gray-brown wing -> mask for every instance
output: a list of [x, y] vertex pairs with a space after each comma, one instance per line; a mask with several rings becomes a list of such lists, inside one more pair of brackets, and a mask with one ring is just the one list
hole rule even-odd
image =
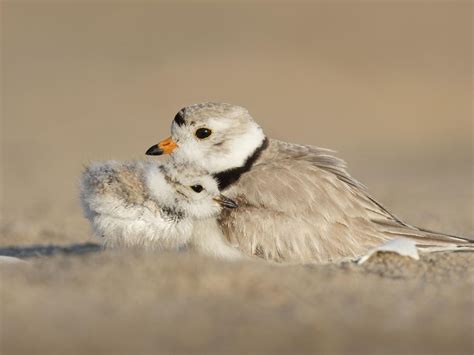
[[277, 147], [284, 153], [279, 154], [271, 153], [272, 157], [253, 167], [251, 171], [243, 175], [237, 184], [225, 192], [237, 200], [240, 208], [230, 211], [224, 211], [220, 220], [222, 228], [230, 243], [246, 253], [278, 261], [316, 261], [321, 262], [359, 255], [386, 240], [399, 237], [415, 238], [422, 244], [454, 243], [464, 241], [455, 237], [425, 231], [405, 224], [368, 196], [364, 188], [346, 172], [344, 162], [332, 156], [329, 151], [307, 146], [300, 146], [277, 142]]

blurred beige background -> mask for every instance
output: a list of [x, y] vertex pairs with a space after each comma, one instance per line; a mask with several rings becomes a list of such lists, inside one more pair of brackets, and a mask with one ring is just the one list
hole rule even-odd
[[[143, 158], [148, 147], [167, 135], [171, 119], [182, 106], [206, 100], [224, 101], [247, 106], [271, 137], [336, 149], [376, 198], [401, 217], [415, 225], [473, 237], [472, 79], [472, 1], [328, 1], [307, 4], [1, 0], [1, 189], [0, 247], [45, 244], [76, 244], [94, 240], [78, 205], [78, 176], [89, 160]], [[251, 260], [232, 263], [192, 255], [138, 253], [134, 250], [29, 258], [29, 264], [2, 265], [0, 272], [0, 353], [402, 354], [400, 353], [473, 354], [473, 253], [431, 254], [418, 261], [386, 254], [364, 264], [279, 266]]]
[[349, 162], [352, 173], [369, 186], [374, 195], [400, 215], [415, 223], [457, 233], [472, 234], [472, 77], [472, 2], [322, 2], [299, 4], [168, 3], [56, 2], [3, 1], [1, 10], [2, 32], [2, 213], [4, 217], [1, 244], [84, 241], [91, 237], [78, 205], [77, 183], [82, 166], [91, 160], [141, 158], [148, 147], [168, 135], [170, 121], [182, 106], [203, 101], [223, 101], [246, 106], [270, 136], [290, 141], [333, 148]]

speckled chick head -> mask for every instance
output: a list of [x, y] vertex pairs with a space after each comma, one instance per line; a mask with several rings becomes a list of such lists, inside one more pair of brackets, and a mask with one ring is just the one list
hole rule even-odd
[[262, 143], [265, 137], [261, 128], [253, 119], [246, 108], [224, 103], [202, 103], [185, 107], [176, 114], [171, 127], [172, 139], [177, 146], [172, 152], [172, 157], [177, 165], [195, 166], [206, 170], [211, 173], [216, 173], [244, 165], [246, 160]]
[[172, 159], [165, 164], [158, 166], [152, 166], [147, 170], [145, 178], [151, 197], [159, 202], [165, 208], [186, 218], [201, 219], [218, 216], [221, 211], [222, 207], [235, 208], [237, 205], [219, 192], [217, 183], [212, 176], [202, 170], [190, 167], [186, 169], [182, 166], [176, 165]]

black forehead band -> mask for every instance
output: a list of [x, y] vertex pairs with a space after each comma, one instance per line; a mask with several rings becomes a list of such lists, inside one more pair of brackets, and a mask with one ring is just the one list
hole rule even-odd
[[184, 115], [184, 109], [181, 109], [176, 115], [174, 119], [174, 122], [179, 126], [181, 126], [185, 124]]

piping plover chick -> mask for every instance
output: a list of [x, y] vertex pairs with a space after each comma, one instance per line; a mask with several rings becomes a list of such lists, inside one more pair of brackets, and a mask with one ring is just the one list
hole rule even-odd
[[412, 226], [402, 221], [370, 196], [366, 189], [347, 172], [345, 162], [334, 156], [332, 151], [314, 146], [294, 144], [267, 138], [260, 127], [245, 108], [223, 103], [204, 103], [185, 107], [176, 114], [171, 127], [172, 136], [147, 150], [148, 155], [170, 154], [177, 165], [205, 169], [218, 180], [220, 189], [240, 205], [236, 210], [223, 210], [219, 221], [226, 237], [232, 245], [249, 255], [256, 255], [269, 260], [292, 262], [325, 262], [358, 256], [388, 240], [399, 238], [415, 239], [419, 246], [449, 246], [473, 242], [469, 239], [439, 233]]
[[[94, 232], [106, 246], [140, 246], [148, 249], [175, 250], [183, 248], [193, 249], [209, 254], [234, 258], [241, 254], [225, 242], [221, 231], [215, 220], [223, 208], [234, 208], [238, 206], [233, 201], [220, 193], [216, 182], [209, 174], [193, 169], [180, 170], [170, 161], [166, 164], [159, 164], [148, 161], [135, 161], [123, 163], [111, 161], [91, 164], [83, 173], [81, 181], [81, 201], [85, 215], [92, 225]], [[212, 251], [206, 246], [210, 244], [215, 246]], [[192, 238], [195, 231], [196, 238]]]

